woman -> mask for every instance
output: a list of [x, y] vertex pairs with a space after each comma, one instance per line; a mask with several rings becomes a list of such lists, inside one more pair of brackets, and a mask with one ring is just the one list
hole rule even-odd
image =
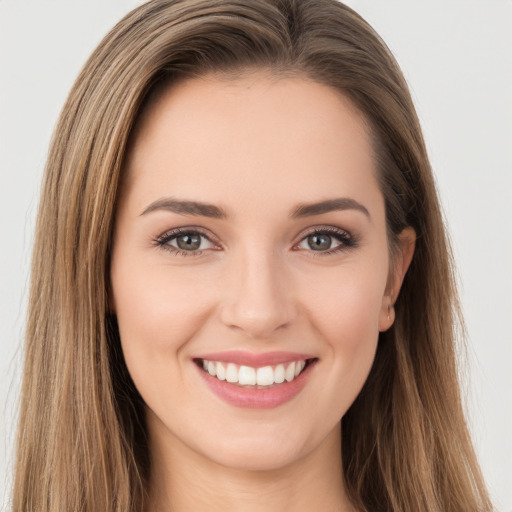
[[394, 510], [491, 510], [466, 428], [458, 391], [453, 343], [456, 304], [449, 252], [424, 143], [407, 87], [390, 53], [368, 25], [352, 11], [336, 1], [152, 1], [133, 11], [109, 33], [85, 66], [68, 99], [52, 142], [39, 214], [33, 268], [14, 503], [14, 510]]

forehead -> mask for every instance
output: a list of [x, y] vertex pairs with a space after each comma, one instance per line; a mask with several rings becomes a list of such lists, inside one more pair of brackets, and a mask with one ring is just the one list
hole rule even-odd
[[221, 203], [232, 203], [242, 208], [254, 199], [254, 207], [258, 198], [279, 201], [293, 200], [310, 201], [341, 195], [361, 196], [380, 201], [369, 128], [361, 114], [345, 96], [328, 86], [300, 77], [277, 78], [261, 73], [230, 79], [216, 75], [183, 81], [163, 91], [148, 104], [141, 116], [129, 151], [126, 167], [126, 191], [138, 197], [140, 203], [168, 194]]

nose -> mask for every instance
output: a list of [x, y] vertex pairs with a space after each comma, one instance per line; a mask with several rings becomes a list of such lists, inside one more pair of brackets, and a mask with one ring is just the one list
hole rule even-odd
[[223, 323], [230, 328], [240, 330], [248, 337], [254, 339], [268, 339], [278, 330], [286, 326], [293, 321], [296, 316], [296, 311], [291, 284], [282, 265], [272, 255], [259, 251], [257, 255], [253, 253], [247, 257], [239, 259], [236, 264], [230, 266], [229, 275], [225, 282], [226, 286], [223, 291], [225, 295], [220, 315]]

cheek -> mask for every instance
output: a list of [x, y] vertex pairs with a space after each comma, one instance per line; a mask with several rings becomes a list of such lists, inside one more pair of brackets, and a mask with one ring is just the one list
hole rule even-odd
[[151, 265], [146, 261], [144, 265], [133, 258], [124, 257], [113, 261], [111, 276], [113, 295], [123, 355], [130, 375], [136, 387], [150, 409], [157, 411], [165, 411], [169, 414], [176, 413], [184, 407], [183, 398], [187, 396], [184, 357], [180, 357], [182, 350], [195, 335], [203, 321], [202, 317], [205, 313], [207, 298], [197, 293], [201, 282], [193, 283], [181, 272], [173, 272], [161, 264]]
[[[332, 280], [324, 285], [322, 290], [318, 289], [314, 295], [310, 297], [310, 314], [311, 321], [326, 345], [326, 358], [332, 365], [329, 379], [325, 386], [330, 386], [339, 403], [338, 410], [343, 415], [356, 397], [365, 382], [373, 363], [379, 337], [379, 320], [386, 281], [386, 273], [372, 273], [367, 267], [366, 272], [351, 271], [339, 276], [339, 280]], [[343, 393], [338, 392], [343, 388]]]
[[130, 374], [141, 394], [146, 395], [148, 386], [158, 388], [165, 385], [165, 376], [173, 375], [179, 377], [182, 370], [176, 357], [181, 347], [194, 337], [205, 311], [204, 296], [198, 295], [197, 285], [192, 285], [178, 272], [171, 272], [164, 265], [138, 261], [135, 257], [124, 254], [113, 261], [111, 276], [115, 313], [117, 317], [123, 354]]
[[312, 310], [314, 310], [318, 328], [326, 333], [326, 337], [334, 343], [351, 344], [358, 345], [370, 334], [377, 334], [387, 276], [385, 272], [378, 268], [352, 266], [335, 273], [328, 279], [316, 281], [316, 286], [308, 286], [309, 294], [308, 301]]
[[[145, 339], [145, 346], [154, 345], [164, 349], [171, 342], [179, 343], [187, 330], [192, 333], [201, 316], [208, 300], [203, 293], [199, 293], [201, 279], [190, 280], [185, 273], [171, 271], [161, 264], [150, 265], [146, 262], [137, 266], [137, 261], [132, 265], [128, 259], [119, 259], [119, 263], [114, 261], [112, 272], [112, 284], [115, 308], [120, 330], [124, 332], [126, 339]], [[203, 286], [203, 291], [208, 288]]]
[[373, 297], [360, 294], [353, 294], [350, 301], [340, 302], [340, 307], [337, 312], [332, 311], [333, 323], [324, 331], [325, 337], [329, 344], [329, 348], [333, 355], [334, 366], [336, 367], [336, 375], [356, 390], [361, 387], [365, 380], [373, 362], [379, 335], [378, 326], [378, 320], [380, 308], [380, 303], [377, 296]]

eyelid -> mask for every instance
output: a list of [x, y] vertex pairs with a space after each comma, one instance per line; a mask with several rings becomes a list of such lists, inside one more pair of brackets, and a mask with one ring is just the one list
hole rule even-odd
[[[207, 232], [204, 228], [197, 226], [188, 226], [184, 227], [180, 227], [174, 228], [167, 230], [160, 235], [155, 239], [156, 242], [163, 241], [170, 238], [178, 236], [181, 234], [185, 234], [196, 233], [202, 235], [213, 243], [216, 238], [211, 233]], [[218, 244], [217, 240], [214, 242]]]
[[300, 242], [306, 237], [312, 234], [317, 233], [328, 233], [337, 234], [341, 236], [345, 236], [352, 239], [352, 236], [347, 230], [327, 225], [322, 225], [318, 226], [315, 226], [308, 228], [300, 234]]

